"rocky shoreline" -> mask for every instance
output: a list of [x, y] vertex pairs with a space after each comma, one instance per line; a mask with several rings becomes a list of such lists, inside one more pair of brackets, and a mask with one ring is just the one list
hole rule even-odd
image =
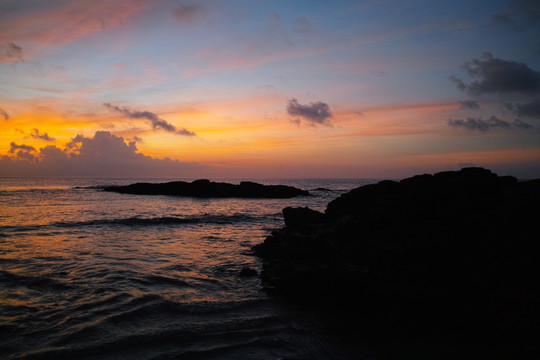
[[495, 356], [525, 358], [538, 350], [533, 334], [539, 330], [540, 320], [540, 231], [537, 223], [540, 218], [540, 180], [520, 182], [509, 176], [501, 177], [483, 168], [466, 168], [458, 171], [416, 176], [399, 181], [384, 181], [352, 190], [329, 203], [324, 214], [307, 208], [287, 208], [283, 210], [285, 227], [273, 233], [252, 250], [264, 260], [262, 282], [268, 290], [326, 314], [347, 331], [373, 339], [426, 337], [434, 341], [440, 339], [467, 344], [481, 352], [489, 348]]
[[190, 182], [178, 181], [163, 183], [139, 183], [122, 186], [110, 186], [103, 188], [104, 191], [115, 192], [125, 194], [150, 195], [163, 195], [180, 196], [204, 198], [290, 198], [298, 196], [307, 196], [310, 192], [290, 186], [280, 185], [264, 185], [253, 182], [243, 181], [239, 185], [220, 182], [213, 182], [205, 179], [201, 179]]

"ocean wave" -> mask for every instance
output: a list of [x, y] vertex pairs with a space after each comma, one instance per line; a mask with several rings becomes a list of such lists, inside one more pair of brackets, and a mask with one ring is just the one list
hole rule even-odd
[[255, 216], [243, 214], [224, 215], [214, 214], [205, 214], [200, 216], [178, 217], [171, 216], [159, 217], [150, 217], [146, 218], [140, 217], [115, 218], [109, 219], [96, 219], [85, 221], [61, 221], [40, 225], [10, 225], [0, 226], [0, 233], [2, 237], [8, 237], [10, 233], [19, 233], [28, 231], [49, 230], [61, 228], [75, 228], [105, 226], [114, 226], [145, 227], [149, 226], [203, 224], [216, 224], [225, 225], [230, 224], [258, 222], [267, 220], [267, 215]]
[[174, 277], [170, 277], [161, 275], [148, 275], [142, 278], [134, 279], [133, 280], [147, 286], [159, 287], [163, 286], [186, 287], [190, 287], [191, 285], [189, 283]]
[[231, 359], [244, 358], [273, 359], [277, 358], [320, 359], [340, 358], [339, 354], [327, 344], [324, 338], [316, 335], [314, 340], [312, 327], [278, 311], [269, 311], [269, 301], [263, 300], [219, 303], [218, 309], [212, 303], [182, 304], [157, 297], [148, 297], [144, 296], [123, 304], [123, 310], [116, 309], [112, 314], [100, 316], [90, 321], [66, 326], [54, 336], [46, 337], [42, 347], [29, 350], [13, 349], [12, 356], [18, 359], [41, 359], [74, 358], [80, 359], [109, 358], [127, 359], [134, 358], [163, 359]]
[[[112, 288], [100, 295], [94, 290], [83, 300], [68, 297], [68, 306], [56, 309], [48, 308], [48, 304], [41, 310], [42, 316], [24, 320], [23, 327], [10, 324], [0, 329], [20, 335], [7, 341], [0, 347], [7, 359], [47, 359], [70, 358], [84, 359], [107, 358], [129, 359], [134, 358], [163, 359], [184, 358], [227, 359], [246, 358], [273, 359], [277, 358], [324, 359], [337, 358], [334, 350], [327, 345], [322, 337], [313, 335], [313, 327], [300, 321], [295, 314], [283, 311], [267, 298], [253, 298], [238, 300], [217, 299], [209, 300], [179, 301], [154, 292], [143, 294], [135, 292], [116, 291]], [[191, 285], [168, 276], [147, 274], [139, 278], [149, 283], [185, 287]], [[38, 280], [33, 277], [0, 272], [0, 281], [9, 280], [8, 287], [15, 283], [31, 283]], [[3, 306], [3, 310], [14, 316], [15, 312], [35, 313], [18, 306], [14, 309]], [[46, 286], [57, 287], [56, 281], [45, 280]], [[58, 292], [58, 299], [67, 295], [63, 292]]]
[[154, 217], [146, 218], [136, 217], [109, 219], [98, 219], [80, 222], [56, 222], [50, 225], [56, 227], [74, 227], [104, 225], [144, 226], [165, 225], [188, 224], [231, 224], [243, 222], [250, 222], [260, 220], [261, 217], [242, 214], [224, 215], [219, 215], [205, 214], [200, 216], [180, 217], [164, 216], [166, 217]]
[[28, 275], [21, 275], [10, 272], [4, 270], [0, 270], [0, 282], [11, 288], [24, 287], [32, 289], [47, 290], [57, 291], [70, 289], [71, 285], [67, 284], [44, 275], [38, 275], [34, 276]]
[[107, 187], [114, 186], [116, 185], [93, 185], [91, 186], [76, 186], [72, 187], [72, 189], [77, 190], [102, 190]]
[[20, 188], [4, 189], [0, 190], [0, 196], [7, 196], [12, 194], [15, 195], [23, 194], [27, 193], [32, 195], [39, 194], [43, 194], [62, 193], [66, 191], [67, 187], [38, 187], [34, 188]]

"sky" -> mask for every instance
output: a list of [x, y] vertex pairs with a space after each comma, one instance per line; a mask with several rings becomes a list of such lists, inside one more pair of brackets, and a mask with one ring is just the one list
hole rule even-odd
[[0, 0], [0, 176], [75, 176], [217, 178], [396, 178], [474, 166], [486, 167], [501, 175], [513, 175], [521, 179], [540, 178], [540, 3], [534, 0], [508, 1], [410, 1], [380, 0], [355, 1], [167, 0]]

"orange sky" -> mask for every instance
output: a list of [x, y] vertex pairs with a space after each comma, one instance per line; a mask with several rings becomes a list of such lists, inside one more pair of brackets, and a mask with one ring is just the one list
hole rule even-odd
[[402, 2], [349, 1], [325, 2], [265, 2], [237, 1], [233, 5], [218, 1], [112, 1], [56, 0], [49, 2], [8, 2], [0, 15], [0, 176], [146, 176], [258, 178], [265, 177], [320, 177], [395, 178], [474, 165], [487, 167], [502, 175], [511, 174], [523, 178], [540, 177], [540, 59], [530, 42], [538, 41], [537, 14], [524, 4], [501, 1], [478, 2], [478, 8], [467, 7], [467, 1], [436, 6], [424, 1]]

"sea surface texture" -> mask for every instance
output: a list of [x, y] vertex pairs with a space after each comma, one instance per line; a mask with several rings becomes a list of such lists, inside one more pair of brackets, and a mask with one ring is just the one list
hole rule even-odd
[[[39, 178], [0, 178], [0, 359], [259, 359], [329, 359], [345, 357], [341, 349], [315, 318], [296, 307], [266, 294], [262, 288], [259, 276], [240, 276], [241, 270], [248, 267], [260, 273], [261, 261], [250, 254], [251, 247], [261, 242], [273, 230], [283, 226], [282, 209], [287, 206], [306, 206], [323, 212], [327, 203], [346, 191], [374, 181], [366, 180], [254, 180], [261, 183], [290, 185], [310, 191], [312, 195], [290, 199], [199, 199], [187, 197], [128, 195], [100, 191], [103, 186], [128, 184], [141, 181], [162, 182], [179, 179], [82, 179]], [[240, 180], [214, 179], [236, 184]]]

